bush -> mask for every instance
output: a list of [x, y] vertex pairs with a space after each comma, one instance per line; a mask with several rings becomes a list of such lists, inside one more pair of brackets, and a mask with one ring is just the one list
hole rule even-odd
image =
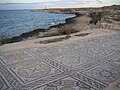
[[47, 37], [56, 36], [58, 34], [54, 32], [53, 33], [47, 32], [45, 33], [44, 33], [43, 37]]
[[48, 37], [62, 35], [69, 35], [69, 34], [78, 32], [79, 31], [70, 26], [66, 26], [61, 28], [57, 28], [54, 30], [55, 29], [52, 30], [48, 30], [46, 33], [45, 31], [41, 37]]
[[59, 30], [58, 29], [58, 34], [61, 35], [68, 35], [72, 33], [79, 32], [72, 27], [70, 26], [66, 26], [64, 27]]

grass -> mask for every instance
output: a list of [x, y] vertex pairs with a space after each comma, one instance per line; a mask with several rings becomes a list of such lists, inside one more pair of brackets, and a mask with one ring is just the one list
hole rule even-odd
[[57, 36], [62, 35], [69, 35], [69, 34], [78, 32], [80, 32], [71, 26], [66, 26], [61, 28], [57, 28], [54, 30], [50, 30], [46, 32], [44, 32], [42, 38], [45, 37]]
[[75, 35], [76, 36], [83, 37], [88, 35], [92, 33], [83, 33]]
[[65, 40], [70, 38], [72, 36], [68, 35], [65, 37], [58, 38], [50, 39], [46, 40], [38, 42], [38, 43], [45, 44], [57, 42]]

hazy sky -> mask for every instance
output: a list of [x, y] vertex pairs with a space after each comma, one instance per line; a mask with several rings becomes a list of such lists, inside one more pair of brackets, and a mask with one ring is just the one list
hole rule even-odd
[[77, 8], [82, 7], [97, 7], [111, 5], [115, 4], [120, 5], [120, 0], [0, 0], [0, 9], [22, 9], [26, 8], [24, 9], [30, 9], [28, 8], [33, 9], [31, 8], [35, 9], [40, 8], [44, 8], [46, 6], [48, 8], [54, 8], [69, 7], [67, 8], [71, 7], [74, 8], [79, 7]]

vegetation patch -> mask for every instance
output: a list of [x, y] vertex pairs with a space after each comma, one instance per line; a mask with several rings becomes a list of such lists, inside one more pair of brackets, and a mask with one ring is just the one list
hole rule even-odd
[[65, 37], [57, 38], [46, 40], [38, 42], [38, 43], [45, 44], [57, 42], [65, 40], [70, 38], [72, 36], [68, 35]]
[[75, 35], [76, 36], [83, 37], [88, 35], [92, 33], [83, 33]]
[[58, 29], [58, 34], [61, 35], [69, 35], [69, 34], [78, 32], [79, 31], [75, 29], [71, 26], [66, 26], [64, 27], [59, 30]]
[[50, 30], [46, 32], [44, 32], [42, 38], [45, 37], [57, 36], [62, 35], [69, 35], [69, 34], [78, 32], [80, 32], [71, 26], [66, 26], [61, 28], [56, 28], [56, 30]]

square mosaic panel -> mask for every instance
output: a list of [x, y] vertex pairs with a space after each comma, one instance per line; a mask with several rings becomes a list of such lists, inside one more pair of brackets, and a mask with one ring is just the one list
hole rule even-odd
[[51, 75], [58, 73], [60, 73], [60, 71], [54, 68], [49, 65], [46, 64], [42, 62], [32, 62], [27, 64], [21, 65], [23, 64], [19, 65], [18, 65], [14, 67], [10, 68], [10, 72], [16, 75], [22, 82], [23, 83], [28, 83], [32, 81], [40, 79], [45, 77]]
[[107, 64], [112, 66], [116, 68], [119, 72], [120, 70], [120, 56], [117, 57], [109, 60], [108, 60]]
[[5, 53], [4, 55], [0, 56], [1, 60], [6, 64], [12, 64], [16, 63], [21, 62], [24, 60], [33, 58], [33, 57], [24, 51], [15, 51], [11, 53]]
[[[101, 45], [96, 45], [96, 44], [91, 46], [91, 45], [88, 44], [88, 45], [81, 47], [77, 46], [73, 48], [72, 48], [65, 46], [48, 47], [40, 48], [33, 49], [33, 51], [31, 48], [32, 54], [32, 55], [36, 56], [40, 58], [43, 56], [46, 58], [62, 64], [70, 68], [73, 68], [78, 66], [84, 63], [90, 62], [97, 61], [102, 58], [115, 52], [114, 50], [107, 49], [104, 47], [99, 46]], [[29, 53], [29, 50], [28, 51]]]

